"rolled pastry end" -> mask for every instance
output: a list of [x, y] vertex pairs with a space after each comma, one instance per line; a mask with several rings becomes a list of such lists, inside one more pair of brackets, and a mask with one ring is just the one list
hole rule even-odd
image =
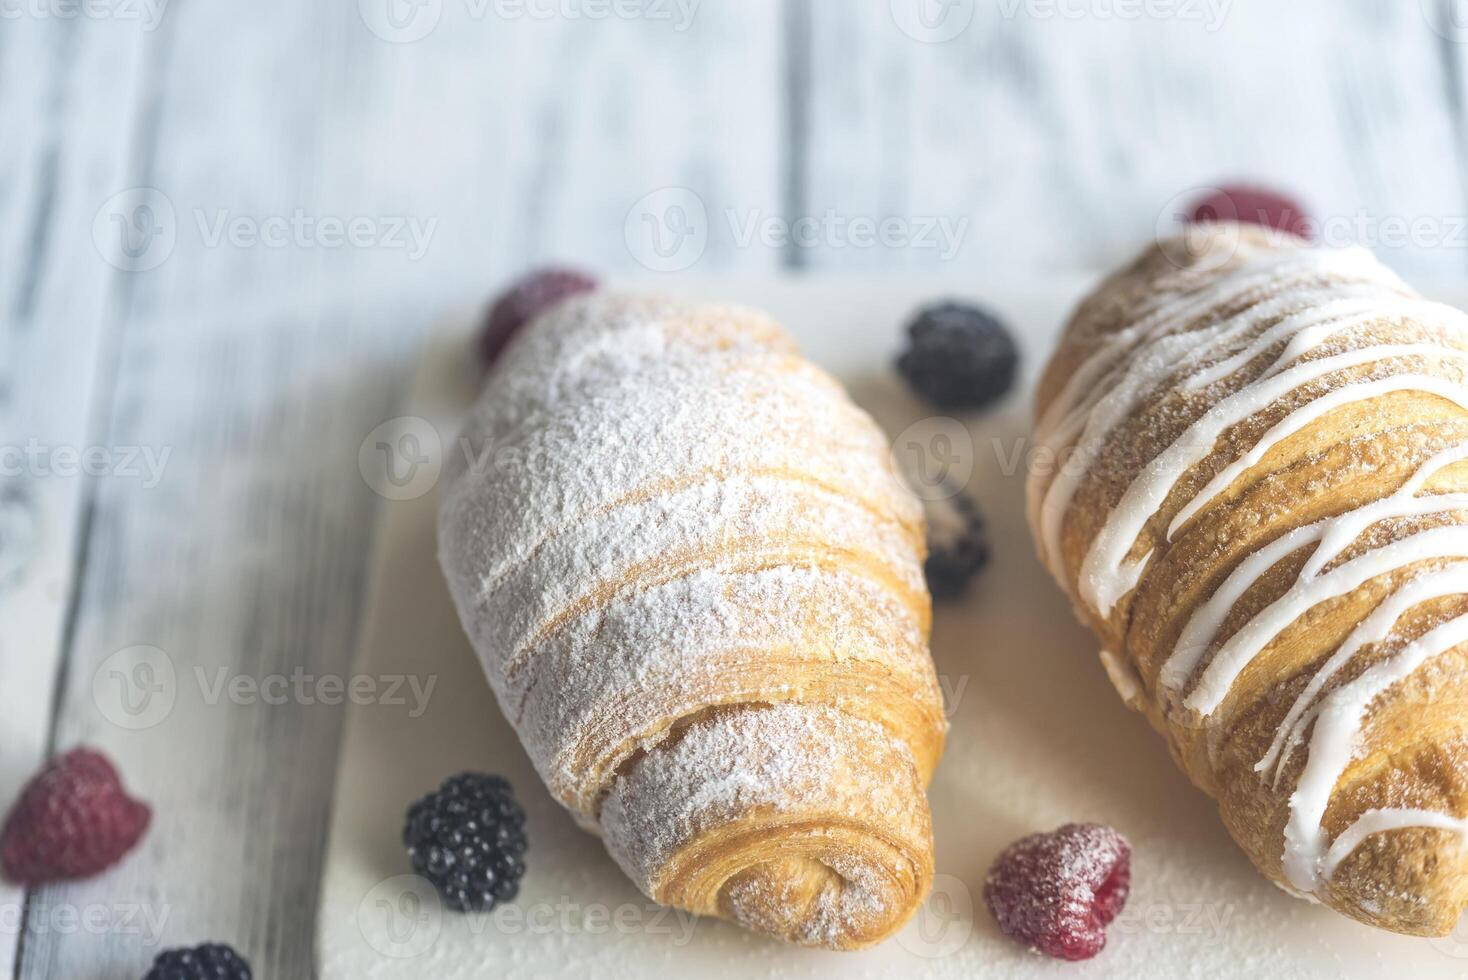
[[1364, 923], [1411, 935], [1439, 937], [1453, 933], [1468, 902], [1468, 850], [1463, 847], [1463, 831], [1418, 826], [1401, 828], [1371, 835], [1344, 860], [1328, 883], [1322, 896], [1329, 905]]
[[925, 896], [933, 874], [931, 825], [926, 796], [908, 748], [877, 725], [826, 708], [782, 704], [721, 709], [698, 718], [636, 760], [616, 782], [601, 810], [601, 825], [610, 853], [652, 899], [700, 914], [723, 917], [786, 941], [836, 949], [855, 949], [878, 942], [902, 926]]

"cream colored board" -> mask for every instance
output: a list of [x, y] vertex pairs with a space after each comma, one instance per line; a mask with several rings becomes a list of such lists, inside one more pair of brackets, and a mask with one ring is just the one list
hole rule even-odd
[[[354, 706], [347, 726], [318, 925], [318, 966], [323, 980], [466, 980], [490, 970], [498, 977], [952, 977], [1366, 977], [1386, 974], [1457, 978], [1468, 971], [1468, 936], [1432, 941], [1383, 934], [1286, 895], [1256, 873], [1225, 833], [1210, 802], [1189, 785], [1141, 717], [1125, 709], [1106, 678], [1091, 640], [1035, 558], [1022, 515], [1022, 489], [1031, 447], [1027, 441], [1029, 382], [1085, 281], [947, 289], [939, 281], [682, 280], [676, 291], [765, 307], [792, 329], [808, 355], [835, 373], [893, 437], [896, 452], [923, 452], [929, 466], [954, 465], [989, 519], [994, 562], [964, 600], [936, 608], [932, 648], [953, 722], [946, 754], [931, 788], [939, 872], [932, 899], [901, 934], [877, 948], [849, 955], [784, 947], [724, 923], [655, 908], [623, 877], [596, 839], [581, 832], [546, 794], [491, 696], [457, 622], [433, 557], [434, 493], [386, 503], [358, 672], [376, 679], [404, 677], [402, 703]], [[1026, 952], [998, 933], [982, 904], [980, 888], [987, 865], [1004, 845], [1022, 834], [1076, 820], [1104, 821], [1125, 833], [1134, 845], [1134, 890], [1101, 955], [1084, 964], [1062, 964]], [[528, 811], [529, 869], [518, 901], [485, 917], [447, 913], [409, 870], [399, 839], [403, 809], [447, 774], [463, 769], [495, 771], [511, 778]], [[1026, 381], [999, 409], [964, 422], [936, 422], [890, 370], [904, 317], [922, 302], [951, 295], [982, 301], [1012, 322], [1024, 348]], [[426, 352], [406, 413], [427, 447], [453, 452], [455, 419], [473, 390], [473, 372], [466, 365], [469, 322], [448, 324]], [[405, 494], [432, 486], [432, 461], [412, 478], [400, 470]]]

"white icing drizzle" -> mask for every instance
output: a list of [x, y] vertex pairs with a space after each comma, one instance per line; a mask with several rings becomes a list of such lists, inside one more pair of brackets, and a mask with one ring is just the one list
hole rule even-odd
[[1293, 704], [1268, 751], [1255, 766], [1256, 771], [1264, 772], [1271, 766], [1275, 767], [1274, 783], [1276, 787], [1295, 745], [1301, 740], [1310, 722], [1318, 715], [1320, 706], [1314, 701], [1328, 682], [1363, 646], [1385, 640], [1403, 614], [1419, 603], [1468, 592], [1468, 565], [1457, 563], [1435, 573], [1416, 578], [1395, 591], [1379, 604], [1375, 610], [1355, 628], [1332, 657], [1319, 669]]
[[1370, 702], [1379, 694], [1411, 674], [1424, 662], [1468, 640], [1468, 616], [1460, 616], [1445, 622], [1404, 647], [1398, 654], [1364, 672], [1360, 677], [1328, 694], [1316, 719], [1309, 747], [1308, 761], [1290, 801], [1290, 817], [1285, 830], [1283, 865], [1287, 877], [1299, 890], [1313, 892], [1363, 838], [1380, 830], [1423, 825], [1422, 818], [1449, 821], [1462, 828], [1468, 821], [1426, 811], [1410, 810], [1377, 810], [1341, 834], [1323, 859], [1325, 833], [1321, 822], [1336, 782], [1351, 761], [1356, 738]]
[[[1350, 385], [1337, 389], [1311, 401], [1268, 430], [1249, 451], [1223, 469], [1181, 509], [1169, 526], [1167, 536], [1170, 541], [1180, 528], [1245, 472], [1256, 464], [1276, 445], [1341, 405], [1365, 400], [1398, 391], [1412, 390], [1433, 393], [1467, 408], [1468, 390], [1459, 384], [1430, 376], [1414, 375], [1398, 375], [1378, 380]], [[1421, 345], [1400, 345], [1387, 354], [1385, 346], [1374, 350], [1382, 356], [1406, 356], [1414, 346], [1426, 349], [1412, 352], [1468, 361], [1468, 352]]]
[[[1435, 558], [1468, 557], [1468, 527], [1438, 527], [1384, 545], [1321, 574], [1368, 526], [1385, 519], [1468, 510], [1468, 494], [1415, 495], [1433, 474], [1468, 457], [1467, 443], [1453, 446], [1432, 456], [1391, 496], [1284, 535], [1247, 558], [1190, 619], [1159, 677], [1163, 689], [1176, 694], [1192, 673], [1233, 606], [1269, 568], [1298, 548], [1319, 542], [1289, 591], [1256, 615], [1219, 648], [1184, 705], [1207, 716], [1218, 707], [1245, 667], [1285, 628], [1318, 603], [1350, 592], [1366, 581], [1402, 567]], [[1430, 599], [1468, 593], [1468, 563], [1460, 562], [1410, 581], [1386, 598], [1349, 636], [1315, 675], [1291, 708], [1257, 770], [1284, 765], [1287, 750], [1314, 720], [1307, 765], [1292, 796], [1285, 836], [1284, 868], [1294, 888], [1313, 894], [1353, 847], [1327, 855], [1321, 823], [1335, 785], [1350, 763], [1368, 706], [1377, 695], [1408, 675], [1425, 661], [1468, 639], [1468, 617], [1450, 621], [1326, 697], [1312, 709], [1313, 700], [1362, 647], [1385, 639], [1405, 611]], [[1430, 813], [1432, 827], [1452, 818], [1423, 811], [1397, 809], [1374, 812], [1405, 821], [1408, 814]]]
[[[1283, 352], [1262, 376], [1268, 377], [1328, 337], [1373, 318], [1375, 303], [1379, 301], [1379, 289], [1373, 286], [1356, 286], [1346, 290], [1327, 289], [1330, 300], [1283, 318], [1236, 354], [1221, 360], [1184, 380], [1180, 388], [1187, 391], [1199, 390], [1236, 372], [1270, 349], [1281, 340], [1288, 338], [1288, 344]], [[1362, 296], [1356, 299], [1342, 299], [1341, 293]]]
[[1199, 682], [1183, 704], [1206, 717], [1216, 710], [1243, 669], [1284, 629], [1311, 608], [1324, 601], [1346, 595], [1373, 578], [1418, 562], [1435, 558], [1468, 557], [1468, 526], [1452, 526], [1437, 528], [1403, 538], [1344, 563], [1327, 574], [1307, 579], [1302, 577], [1285, 595], [1264, 609], [1220, 647], [1205, 669]]
[[[1118, 600], [1135, 586], [1145, 567], [1147, 558], [1127, 562], [1126, 556], [1146, 522], [1156, 513], [1183, 474], [1211, 454], [1218, 439], [1228, 427], [1264, 410], [1292, 390], [1331, 373], [1392, 357], [1433, 356], [1468, 360], [1468, 352], [1427, 344], [1375, 345], [1304, 362], [1273, 377], [1253, 383], [1216, 404], [1155, 459], [1132, 482], [1095, 537], [1082, 564], [1079, 587], [1081, 597], [1106, 616]], [[1376, 381], [1343, 386], [1307, 403], [1270, 429], [1245, 458], [1253, 461], [1234, 471], [1234, 476], [1251, 466], [1277, 443], [1334, 408], [1400, 390], [1426, 390], [1468, 407], [1468, 388], [1426, 375], [1396, 375]], [[1189, 517], [1227, 486], [1211, 483], [1182, 509]]]
[[1444, 830], [1468, 837], [1468, 818], [1460, 818], [1434, 811], [1414, 808], [1381, 808], [1368, 811], [1337, 837], [1322, 860], [1320, 869], [1323, 878], [1328, 880], [1342, 861], [1364, 840], [1372, 834], [1386, 831], [1419, 827]]
[[[1390, 561], [1410, 563], [1415, 560], [1412, 550], [1403, 548], [1378, 558], [1379, 551], [1362, 556], [1321, 578], [1319, 568], [1342, 552], [1357, 536], [1346, 537], [1341, 530], [1360, 529], [1379, 520], [1468, 509], [1468, 495], [1446, 495], [1421, 499], [1386, 498], [1342, 515], [1293, 530], [1249, 555], [1189, 618], [1170, 657], [1165, 661], [1158, 676], [1161, 689], [1178, 697], [1235, 604], [1270, 568], [1300, 547], [1319, 542], [1292, 589], [1254, 617], [1216, 655], [1186, 705], [1207, 715], [1215, 708], [1244, 667], [1277, 633], [1317, 602], [1345, 593], [1336, 590], [1355, 576], [1375, 567], [1377, 575], [1401, 566]], [[1413, 548], [1424, 548], [1431, 542], [1426, 533], [1412, 536]], [[1442, 540], [1442, 544], [1453, 548], [1454, 540]]]
[[[1157, 318], [1120, 332], [1078, 369], [1037, 427], [1037, 441], [1050, 452], [1073, 444], [1076, 457], [1058, 472], [1040, 500], [1034, 486], [1030, 506], [1040, 528], [1044, 557], [1054, 570], [1058, 568], [1060, 521], [1109, 434], [1178, 366], [1205, 357], [1264, 319], [1285, 313], [1316, 297], [1337, 296], [1340, 290], [1322, 286], [1293, 290], [1253, 305], [1241, 314], [1204, 329], [1181, 334], [1162, 334], [1119, 364], [1120, 376], [1097, 377], [1103, 368], [1116, 367], [1116, 360], [1141, 329], [1149, 337], [1161, 329], [1189, 322], [1212, 308], [1271, 281], [1269, 277], [1300, 272], [1296, 263], [1270, 263], [1268, 275], [1246, 277], [1246, 289], [1224, 290], [1227, 281], [1204, 291], [1205, 296], [1179, 308], [1163, 307]], [[1327, 335], [1347, 326], [1330, 322], [1339, 314], [1356, 311], [1356, 306], [1342, 302], [1320, 302], [1283, 319], [1277, 327], [1299, 333], [1326, 325]], [[1183, 381], [1184, 387], [1203, 387], [1249, 362], [1251, 356], [1222, 374], [1218, 369], [1233, 358], [1205, 368]], [[1060, 418], [1054, 417], [1061, 407], [1071, 405], [1078, 397], [1071, 387], [1081, 378], [1090, 379], [1087, 395]], [[1369, 289], [1381, 303], [1382, 283], [1370, 283], [1354, 288]]]
[[[1303, 257], [1293, 252], [1263, 252], [1238, 275], [1216, 279], [1200, 290], [1174, 297], [1143, 313], [1136, 323], [1111, 335], [1078, 367], [1036, 425], [1036, 442], [1051, 451], [1074, 444], [1080, 458], [1065, 466], [1042, 495], [1038, 480], [1029, 487], [1029, 510], [1042, 538], [1042, 556], [1053, 570], [1058, 570], [1060, 520], [1106, 436], [1185, 358], [1194, 360], [1237, 338], [1262, 320], [1307, 303], [1314, 297], [1340, 297], [1342, 288], [1321, 285], [1294, 288], [1206, 328], [1179, 335], [1169, 332], [1244, 296], [1304, 272], [1332, 272], [1365, 278], [1367, 282], [1347, 289], [1373, 290], [1403, 290], [1401, 282], [1361, 250], [1346, 249]], [[1330, 303], [1309, 304], [1291, 324], [1291, 329], [1304, 330], [1340, 312]], [[1134, 352], [1133, 347], [1153, 341], [1151, 347]]]
[[[1027, 503], [1046, 564], [1063, 580], [1061, 533], [1064, 517], [1112, 433], [1165, 385], [1189, 394], [1225, 380], [1283, 343], [1272, 364], [1240, 389], [1220, 399], [1133, 478], [1089, 545], [1075, 583], [1078, 597], [1104, 618], [1139, 581], [1153, 553], [1127, 560], [1143, 530], [1189, 471], [1209, 457], [1228, 429], [1328, 375], [1389, 359], [1466, 362], [1468, 351], [1440, 343], [1376, 343], [1354, 349], [1327, 350], [1324, 342], [1359, 327], [1401, 319], [1436, 326], [1448, 335], [1468, 329], [1468, 319], [1459, 311], [1420, 299], [1360, 249], [1331, 252], [1258, 249], [1245, 243], [1240, 263], [1197, 290], [1161, 293], [1132, 324], [1102, 339], [1075, 371], [1037, 424], [1037, 441], [1053, 453], [1067, 448], [1075, 454], [1048, 482], [1032, 479]], [[1308, 758], [1290, 800], [1282, 860], [1289, 891], [1311, 898], [1358, 845], [1373, 833], [1416, 827], [1441, 829], [1468, 838], [1468, 818], [1404, 806], [1367, 810], [1330, 842], [1322, 823], [1336, 785], [1354, 759], [1371, 702], [1430, 660], [1468, 641], [1468, 614], [1442, 623], [1333, 691], [1327, 688], [1365, 647], [1387, 641], [1405, 613], [1424, 602], [1468, 593], [1468, 559], [1468, 536], [1468, 526], [1436, 526], [1381, 545], [1326, 570], [1376, 522], [1468, 511], [1468, 492], [1417, 496], [1437, 471], [1468, 459], [1467, 441], [1433, 454], [1394, 494], [1285, 534], [1248, 556], [1189, 618], [1159, 675], [1158, 693], [1209, 719], [1245, 670], [1280, 634], [1319, 603], [1348, 594], [1370, 580], [1426, 561], [1451, 562], [1412, 577], [1380, 602], [1315, 673], [1291, 706], [1256, 771], [1278, 783], [1295, 747], [1309, 734]], [[1409, 372], [1332, 385], [1276, 422], [1244, 454], [1230, 461], [1178, 510], [1165, 531], [1168, 541], [1283, 442], [1337, 408], [1401, 391], [1429, 392], [1468, 410], [1468, 386], [1432, 374]], [[1279, 561], [1314, 546], [1290, 588], [1217, 647], [1212, 648], [1235, 604]], [[1135, 670], [1123, 657], [1103, 649], [1101, 659], [1119, 694], [1130, 704], [1142, 692]], [[1197, 329], [1184, 328], [1258, 290], [1265, 294], [1241, 312]], [[1185, 699], [1182, 694], [1210, 650], [1212, 655]]]
[[[1306, 712], [1322, 689], [1362, 645], [1381, 641], [1403, 612], [1417, 603], [1453, 593], [1460, 578], [1454, 574], [1441, 573], [1419, 579], [1397, 590], [1358, 626], [1331, 658], [1318, 669], [1292, 706], [1266, 754], [1255, 767], [1261, 773], [1278, 763], [1275, 782], [1295, 743], [1303, 734], [1304, 725], [1315, 715]], [[1468, 443], [1457, 444], [1433, 455], [1391, 496], [1329, 520], [1318, 546], [1300, 573], [1313, 578], [1323, 566], [1336, 557], [1370, 525], [1388, 516], [1408, 516], [1404, 505], [1415, 504], [1414, 513], [1423, 514], [1468, 508], [1468, 494], [1444, 494], [1416, 500], [1414, 495], [1440, 470], [1468, 458]], [[1434, 583], [1442, 585], [1442, 591], [1432, 591]]]

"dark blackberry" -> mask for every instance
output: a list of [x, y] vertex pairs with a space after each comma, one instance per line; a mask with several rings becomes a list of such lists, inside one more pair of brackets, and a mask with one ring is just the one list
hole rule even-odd
[[954, 410], [982, 408], [1001, 399], [1012, 387], [1018, 367], [1019, 353], [1013, 337], [997, 316], [975, 306], [954, 302], [944, 302], [922, 309], [908, 325], [909, 346], [897, 360], [897, 368], [916, 391], [937, 407]]
[[969, 582], [989, 562], [990, 552], [985, 523], [975, 504], [963, 493], [955, 493], [924, 502], [928, 531], [928, 556], [923, 567], [929, 590], [936, 600], [956, 597], [964, 592]]
[[407, 811], [403, 837], [414, 871], [432, 883], [448, 907], [460, 911], [488, 911], [501, 902], [514, 899], [526, 869], [523, 858], [527, 848], [523, 810], [515, 800], [509, 782], [497, 775], [465, 773], [446, 779], [437, 790], [412, 805]]
[[219, 943], [207, 943], [193, 948], [183, 948], [168, 950], [158, 955], [144, 980], [252, 980], [252, 971], [247, 962], [233, 949], [227, 945]]

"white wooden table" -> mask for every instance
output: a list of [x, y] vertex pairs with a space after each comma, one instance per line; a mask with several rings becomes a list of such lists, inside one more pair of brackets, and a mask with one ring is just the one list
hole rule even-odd
[[1468, 13], [1452, 0], [865, 0], [360, 0], [321, 5], [278, 0], [18, 0], [0, 5], [0, 802], [7, 801], [49, 753], [84, 741], [104, 748], [156, 813], [140, 853], [100, 879], [31, 891], [0, 887], [0, 975], [94, 980], [142, 975], [158, 943], [233, 942], [266, 978], [305, 977], [342, 710], [335, 683], [349, 675], [379, 497], [359, 473], [358, 451], [373, 428], [395, 414], [417, 339], [435, 318], [538, 259], [563, 258], [617, 274], [915, 273], [984, 282], [1096, 268], [1121, 258], [1200, 187], [1241, 175], [1299, 191], [1334, 240], [1365, 240], [1405, 274], [1439, 280], [1468, 273], [1464, 154]]

